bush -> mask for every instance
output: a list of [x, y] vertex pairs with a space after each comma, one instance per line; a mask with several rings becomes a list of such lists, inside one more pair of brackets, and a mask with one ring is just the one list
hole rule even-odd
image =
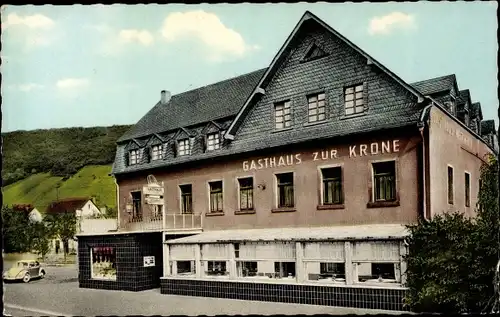
[[410, 290], [405, 300], [407, 305], [416, 312], [457, 313], [477, 313], [490, 310], [495, 295], [493, 282], [500, 249], [498, 236], [500, 228], [499, 224], [498, 191], [498, 160], [494, 157], [490, 157], [488, 164], [484, 164], [481, 170], [481, 178], [482, 186], [479, 193], [477, 210], [478, 216], [474, 219], [470, 219], [458, 212], [451, 214], [437, 215], [431, 221], [421, 220], [415, 225], [409, 226], [410, 234], [407, 240], [409, 247], [409, 251], [405, 258], [407, 265], [407, 281], [406, 285]]

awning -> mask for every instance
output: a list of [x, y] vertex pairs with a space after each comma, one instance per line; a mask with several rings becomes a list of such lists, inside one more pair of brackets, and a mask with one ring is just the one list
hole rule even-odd
[[215, 243], [222, 242], [253, 241], [318, 241], [341, 240], [374, 240], [397, 239], [402, 239], [409, 234], [405, 226], [398, 224], [378, 224], [374, 225], [338, 226], [324, 227], [283, 228], [230, 230], [207, 231], [196, 235], [165, 241], [169, 244]]

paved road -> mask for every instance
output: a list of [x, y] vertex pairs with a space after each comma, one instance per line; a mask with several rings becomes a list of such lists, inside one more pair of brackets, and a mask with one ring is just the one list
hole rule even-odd
[[374, 314], [381, 313], [398, 314], [394, 312], [308, 305], [250, 301], [169, 295], [160, 294], [159, 288], [140, 292], [116, 291], [85, 289], [78, 288], [77, 273], [75, 267], [48, 267], [46, 279], [40, 280], [34, 280], [27, 284], [23, 283], [9, 283], [4, 285], [4, 308], [6, 313], [13, 316], [59, 316], [134, 315], [213, 315], [258, 314], [262, 315], [283, 314], [289, 315], [302, 314]]

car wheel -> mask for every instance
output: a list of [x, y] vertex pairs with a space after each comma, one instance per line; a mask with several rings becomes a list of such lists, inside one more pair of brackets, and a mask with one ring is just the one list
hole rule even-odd
[[29, 282], [31, 278], [29, 274], [30, 273], [26, 273], [22, 280], [24, 283], [28, 283]]
[[42, 279], [45, 277], [45, 271], [41, 271], [39, 276], [41, 280]]

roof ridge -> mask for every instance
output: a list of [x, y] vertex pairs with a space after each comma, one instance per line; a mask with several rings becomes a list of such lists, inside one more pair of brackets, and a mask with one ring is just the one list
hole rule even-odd
[[455, 77], [456, 79], [456, 75], [454, 74], [448, 74], [450, 75], [446, 75], [435, 77], [430, 78], [421, 80], [414, 82], [410, 83], [410, 85], [412, 85], [422, 83], [427, 81], [434, 80], [443, 79], [449, 77]]
[[195, 88], [185, 91], [179, 93], [171, 96], [173, 97], [178, 96], [185, 94], [201, 89], [212, 86], [221, 84], [225, 82], [231, 81], [241, 77], [247, 76], [251, 74], [256, 73], [260, 71], [262, 71], [268, 68], [269, 67], [266, 67], [239, 75], [225, 79], [209, 84]]

